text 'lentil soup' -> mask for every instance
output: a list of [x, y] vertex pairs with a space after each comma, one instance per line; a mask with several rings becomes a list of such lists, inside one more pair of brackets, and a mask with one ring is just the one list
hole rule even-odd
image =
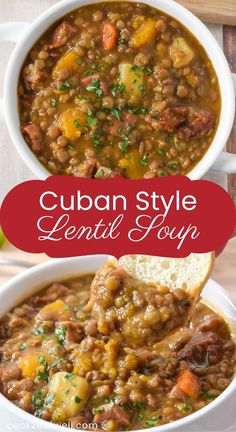
[[177, 308], [183, 317], [190, 306], [188, 295], [182, 288], [170, 292], [167, 287], [146, 284], [128, 275], [124, 269], [108, 262], [94, 275], [89, 274], [54, 283], [31, 297], [1, 319], [0, 326], [0, 388], [5, 397], [24, 410], [40, 418], [60, 424], [66, 422], [70, 428], [80, 428], [81, 424], [87, 425], [88, 430], [94, 429], [111, 431], [136, 430], [165, 424], [182, 418], [204, 407], [217, 397], [230, 383], [234, 376], [235, 362], [235, 347], [227, 322], [202, 302], [196, 303], [190, 323], [177, 328], [175, 332], [163, 340], [159, 341], [160, 332], [171, 326], [180, 325]]
[[132, 3], [120, 1], [88, 5], [73, 11], [51, 27], [34, 46], [25, 60], [19, 82], [19, 106], [22, 132], [29, 146], [43, 165], [53, 174], [97, 178], [105, 178], [120, 175], [130, 179], [155, 177], [188, 173], [202, 157], [212, 142], [217, 128], [221, 107], [221, 98], [217, 77], [212, 65], [203, 48], [192, 34], [178, 21], [158, 10], [142, 3]]

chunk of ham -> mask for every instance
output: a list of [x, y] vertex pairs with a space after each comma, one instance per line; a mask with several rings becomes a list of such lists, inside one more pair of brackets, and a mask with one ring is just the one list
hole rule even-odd
[[67, 20], [64, 20], [55, 30], [49, 43], [49, 49], [53, 49], [58, 48], [66, 44], [69, 39], [78, 31], [78, 28], [73, 24]]
[[94, 422], [100, 424], [104, 422], [105, 421], [111, 420], [115, 420], [122, 426], [129, 426], [131, 423], [130, 418], [130, 414], [122, 407], [118, 405], [105, 404], [100, 407], [98, 407], [102, 410], [100, 413], [96, 414], [94, 418]]
[[80, 337], [80, 325], [78, 322], [74, 321], [59, 321], [61, 322], [56, 322], [56, 328], [61, 328], [61, 329], [65, 328], [66, 330], [66, 334], [65, 339], [66, 343], [74, 342], [78, 342], [81, 338]]
[[43, 144], [43, 137], [42, 132], [40, 126], [34, 123], [33, 123], [25, 126], [23, 130], [27, 137], [28, 137], [29, 143], [31, 147], [34, 152], [38, 153], [42, 150]]
[[77, 177], [88, 178], [92, 178], [94, 175], [96, 171], [97, 163], [96, 159], [92, 157], [90, 157], [86, 159], [81, 163], [73, 168], [73, 175]]
[[168, 133], [178, 134], [180, 138], [187, 141], [193, 138], [200, 138], [204, 136], [214, 127], [216, 119], [214, 112], [204, 108], [198, 108], [190, 106], [176, 106], [167, 108], [160, 113], [160, 117], [158, 120], [149, 116], [151, 115], [146, 116], [146, 121], [154, 128], [160, 129]]
[[198, 333], [192, 337], [182, 350], [179, 352], [178, 357], [180, 360], [184, 360], [190, 365], [191, 369], [199, 365], [204, 365], [213, 364], [217, 362], [221, 358], [222, 354], [222, 342], [216, 334], [212, 332], [206, 332], [204, 333]]

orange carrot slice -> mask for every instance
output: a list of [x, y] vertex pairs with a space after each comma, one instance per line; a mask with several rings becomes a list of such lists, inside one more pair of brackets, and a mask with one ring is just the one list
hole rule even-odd
[[117, 42], [118, 37], [118, 33], [117, 29], [112, 23], [108, 22], [104, 24], [103, 31], [103, 46], [105, 50], [110, 50], [114, 48]]
[[193, 374], [190, 370], [183, 370], [180, 374], [177, 380], [177, 384], [180, 390], [186, 395], [192, 398], [196, 398], [198, 396], [200, 389], [200, 387], [197, 376]]

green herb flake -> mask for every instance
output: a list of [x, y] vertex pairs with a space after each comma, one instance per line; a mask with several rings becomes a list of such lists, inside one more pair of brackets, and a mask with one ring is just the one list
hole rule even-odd
[[79, 127], [81, 124], [79, 119], [75, 119], [74, 122], [75, 127], [78, 128], [79, 128]]
[[104, 408], [102, 407], [97, 407], [99, 408], [95, 408], [94, 411], [95, 414], [98, 414], [104, 411]]
[[78, 58], [77, 63], [79, 65], [83, 64], [83, 60], [80, 58]]
[[199, 395], [203, 397], [203, 398], [210, 399], [212, 400], [216, 398], [217, 397], [208, 391], [201, 391]]
[[91, 93], [96, 93], [97, 96], [100, 97], [103, 95], [103, 92], [101, 88], [100, 87], [100, 80], [98, 79], [93, 79], [91, 83], [91, 84], [86, 87], [86, 90]]
[[104, 144], [104, 133], [101, 129], [100, 131], [97, 131], [92, 134], [92, 139], [94, 147], [99, 151], [103, 148]]
[[63, 91], [67, 89], [71, 89], [72, 88], [72, 84], [71, 82], [66, 80], [67, 81], [63, 81], [65, 82], [61, 84], [59, 88], [62, 92]]
[[166, 154], [165, 150], [161, 149], [158, 149], [158, 154], [161, 156], [165, 156]]
[[137, 401], [133, 403], [134, 408], [136, 408], [138, 410], [144, 409], [146, 405], [145, 404], [144, 402]]
[[146, 420], [145, 421], [146, 424], [150, 426], [156, 426], [154, 425], [158, 424], [158, 417], [156, 416], [152, 416], [150, 419]]
[[145, 72], [149, 74], [152, 74], [154, 72], [154, 68], [150, 66], [146, 65], [148, 66], [143, 66], [141, 67], [141, 71]]
[[65, 375], [65, 379], [70, 380], [74, 379], [75, 378], [75, 374], [73, 373], [69, 373]]
[[115, 108], [115, 107], [111, 109], [111, 112], [115, 119], [120, 120], [120, 113], [118, 109], [119, 108]]
[[21, 351], [25, 350], [28, 346], [28, 343], [25, 342], [21, 344], [19, 350], [20, 348], [20, 352]]
[[34, 332], [35, 335], [41, 336], [45, 334], [46, 333], [44, 328], [41, 326], [39, 326]]
[[41, 364], [45, 363], [46, 358], [45, 357], [44, 355], [40, 355], [38, 358], [38, 359]]
[[75, 403], [79, 404], [82, 400], [79, 396], [75, 396], [74, 400], [75, 402]]
[[51, 106], [54, 108], [56, 108], [57, 102], [55, 98], [54, 98], [52, 99], [51, 100]]
[[184, 404], [182, 409], [184, 413], [186, 413], [190, 411], [190, 406], [186, 403]]
[[110, 87], [112, 95], [115, 96], [120, 93], [121, 94], [123, 93], [125, 89], [125, 85], [122, 83], [120, 84], [111, 84]]
[[58, 342], [62, 345], [64, 343], [66, 335], [67, 328], [64, 326], [56, 328], [55, 333], [56, 333]]
[[144, 85], [140, 85], [138, 88], [140, 91], [144, 91], [145, 89]]
[[100, 168], [97, 172], [97, 176], [101, 178], [102, 176], [103, 178], [105, 173], [104, 170]]
[[146, 155], [142, 158], [144, 159], [140, 159], [139, 162], [140, 165], [144, 166], [148, 165], [149, 161], [149, 159], [148, 155]]
[[174, 162], [170, 162], [167, 164], [168, 168], [169, 168], [174, 171], [177, 170], [178, 166], [178, 164]]
[[122, 140], [120, 144], [119, 143], [119, 147], [123, 154], [126, 154], [128, 151], [129, 145], [129, 141], [127, 136], [123, 135], [122, 138]]
[[49, 396], [45, 397], [44, 404], [46, 407], [50, 405], [51, 405], [54, 400], [54, 396], [52, 395], [47, 395]]
[[136, 420], [140, 421], [143, 420], [144, 415], [140, 413], [137, 413], [136, 418]]
[[49, 378], [47, 373], [45, 372], [39, 371], [37, 376], [36, 378], [36, 382], [38, 382], [42, 380], [46, 381], [47, 383], [49, 380]]
[[127, 40], [123, 38], [119, 38], [118, 43], [120, 45], [126, 45], [127, 47], [128, 43], [128, 40]]

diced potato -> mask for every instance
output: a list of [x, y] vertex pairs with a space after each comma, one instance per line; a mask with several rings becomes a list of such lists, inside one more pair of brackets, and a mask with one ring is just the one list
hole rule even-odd
[[69, 108], [60, 114], [58, 121], [58, 125], [65, 137], [72, 141], [73, 141], [80, 137], [83, 129], [83, 126], [86, 122], [86, 118], [85, 114], [81, 112], [80, 108], [74, 107], [76, 108]]
[[49, 408], [52, 412], [52, 417], [53, 421], [64, 421], [68, 418], [77, 416], [85, 403], [89, 393], [89, 385], [87, 381], [83, 378], [79, 376], [69, 374], [66, 372], [58, 372], [53, 375], [51, 380], [49, 384], [49, 389], [48, 396], [52, 396], [52, 402]]
[[142, 96], [143, 91], [141, 86], [143, 85], [143, 73], [142, 71], [131, 64], [125, 63], [123, 63], [119, 65], [119, 77], [120, 83], [124, 84], [125, 86], [125, 90], [131, 97], [134, 101]]
[[151, 42], [154, 37], [155, 37], [157, 32], [156, 29], [156, 22], [154, 19], [150, 18], [146, 18], [140, 25], [134, 33], [131, 38], [130, 42], [132, 47], [137, 48], [138, 48]]
[[147, 171], [147, 166], [144, 166], [140, 165], [140, 159], [141, 159], [139, 151], [136, 148], [135, 150], [131, 150], [128, 155], [128, 158], [124, 158], [120, 159], [119, 164], [120, 168], [125, 170], [126, 177], [130, 179], [135, 179], [142, 178]]
[[65, 69], [69, 69], [79, 73], [83, 68], [83, 64], [78, 64], [79, 58], [79, 57], [75, 52], [71, 51], [69, 51], [61, 58], [60, 59], [54, 68], [52, 74], [53, 79], [55, 79], [58, 77], [58, 73], [62, 70]]
[[33, 352], [35, 353], [31, 353], [25, 354], [23, 355], [19, 362], [19, 367], [22, 371], [22, 376], [25, 378], [31, 378], [35, 379], [38, 374], [39, 371], [43, 372], [44, 368], [44, 364], [40, 363], [40, 358], [39, 360], [40, 355], [44, 355], [44, 356], [49, 365], [51, 360], [50, 357], [41, 352]]
[[186, 40], [182, 37], [178, 37], [180, 38], [176, 38], [172, 44], [169, 49], [170, 57], [173, 62], [174, 67], [176, 68], [180, 68], [185, 66], [189, 64], [193, 59], [195, 55], [193, 50], [189, 45]]
[[132, 22], [132, 26], [134, 30], [135, 28], [135, 30], [139, 28], [138, 27], [144, 22], [145, 19], [145, 16], [143, 15], [139, 15], [137, 16], [136, 16]]
[[50, 303], [48, 304], [41, 309], [38, 313], [36, 317], [36, 320], [40, 319], [40, 317], [41, 315], [43, 320], [45, 315], [47, 313], [51, 313], [56, 318], [65, 320], [70, 318], [72, 314], [71, 310], [66, 310], [65, 306], [67, 305], [61, 300], [59, 299], [52, 303]]

